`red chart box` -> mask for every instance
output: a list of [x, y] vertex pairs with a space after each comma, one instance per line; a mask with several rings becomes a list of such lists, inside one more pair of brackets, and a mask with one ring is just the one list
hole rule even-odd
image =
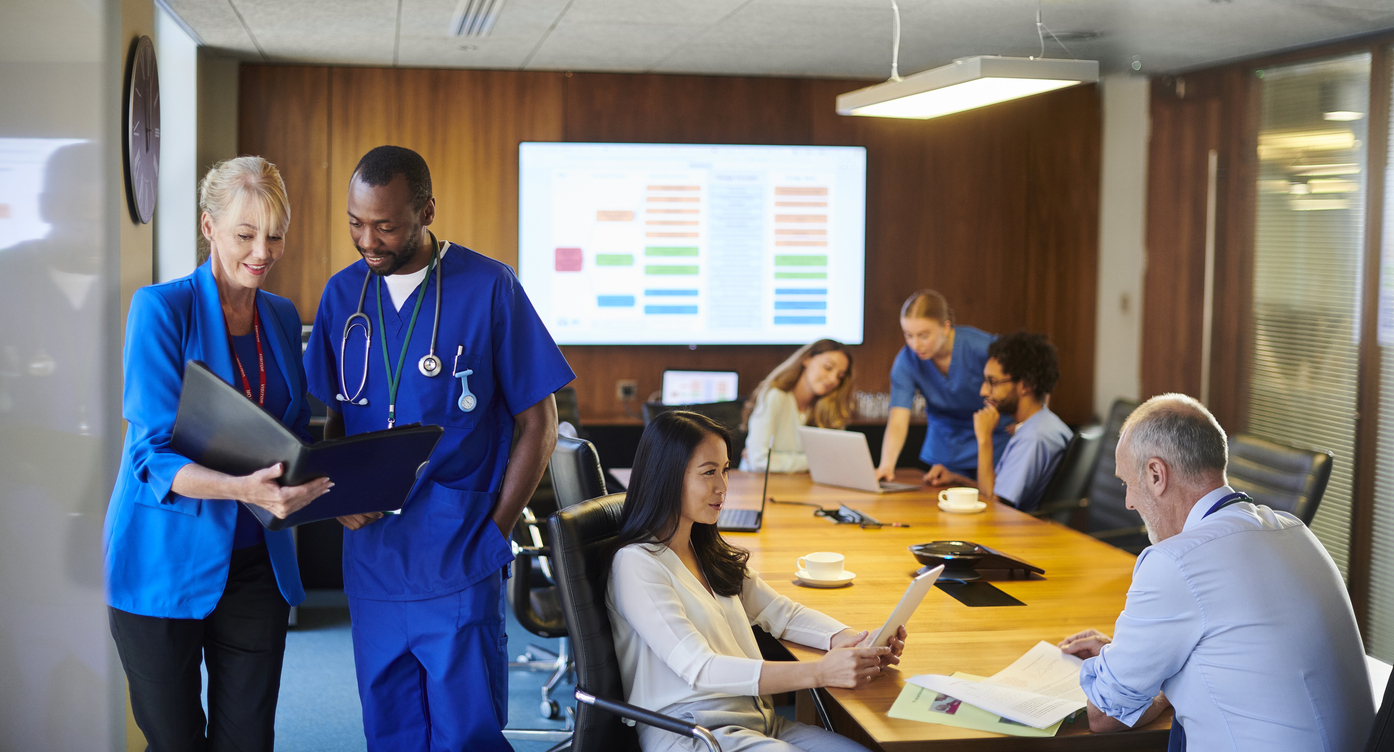
[[558, 272], [578, 272], [582, 270], [583, 262], [583, 252], [581, 248], [563, 247], [559, 247], [555, 249], [555, 270]]

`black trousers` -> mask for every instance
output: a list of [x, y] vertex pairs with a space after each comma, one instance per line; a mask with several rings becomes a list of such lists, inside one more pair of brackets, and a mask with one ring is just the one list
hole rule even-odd
[[[177, 619], [142, 616], [109, 607], [109, 623], [127, 679], [135, 721], [147, 739], [150, 752], [272, 751], [274, 747], [274, 724], [290, 608], [279, 591], [265, 543], [233, 551], [227, 586], [213, 613], [202, 619]], [[207, 719], [201, 704], [201, 662], [206, 663], [209, 678]]]

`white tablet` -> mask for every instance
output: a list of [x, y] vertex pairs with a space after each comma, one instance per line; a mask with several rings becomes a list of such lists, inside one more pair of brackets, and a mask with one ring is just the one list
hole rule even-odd
[[871, 644], [872, 648], [886, 646], [891, 636], [897, 634], [900, 627], [906, 624], [938, 578], [945, 566], [940, 565], [914, 578], [901, 599]]

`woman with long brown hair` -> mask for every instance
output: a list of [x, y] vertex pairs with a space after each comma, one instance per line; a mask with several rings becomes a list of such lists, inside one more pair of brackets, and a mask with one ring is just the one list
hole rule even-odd
[[741, 469], [756, 472], [766, 470], [766, 462], [771, 436], [774, 442], [769, 461], [771, 471], [786, 473], [806, 472], [809, 466], [796, 429], [804, 425], [841, 429], [848, 424], [853, 384], [853, 359], [846, 346], [834, 340], [822, 339], [800, 348], [770, 373], [757, 387], [746, 407], [742, 422], [748, 433]]

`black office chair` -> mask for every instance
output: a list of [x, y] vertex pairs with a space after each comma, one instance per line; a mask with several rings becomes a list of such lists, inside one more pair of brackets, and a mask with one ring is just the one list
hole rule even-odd
[[[558, 511], [548, 522], [563, 612], [573, 643], [578, 682], [576, 692], [578, 703], [572, 745], [573, 752], [638, 752], [638, 733], [622, 719], [636, 721], [701, 740], [711, 752], [719, 752], [719, 745], [707, 729], [622, 702], [623, 688], [605, 599], [611, 553], [609, 549], [620, 527], [625, 494], [619, 492]], [[809, 690], [824, 728], [833, 728], [817, 691]]]
[[668, 405], [658, 402], [645, 402], [642, 407], [642, 415], [645, 426], [664, 411], [681, 410], [699, 413], [712, 419], [726, 427], [733, 436], [732, 444], [729, 448], [730, 460], [733, 466], [738, 465], [744, 447], [746, 432], [740, 429], [741, 419], [745, 403], [744, 399], [730, 401], [682, 405]]
[[1122, 482], [1116, 475], [1116, 461], [1115, 454], [1122, 427], [1127, 418], [1141, 403], [1118, 398], [1112, 405], [1105, 426], [1098, 457], [1087, 494], [1087, 532], [1094, 537], [1136, 554], [1150, 544], [1146, 531], [1137, 512], [1126, 508], [1126, 490]]
[[1229, 437], [1229, 459], [1228, 472], [1229, 486], [1249, 494], [1256, 502], [1277, 510], [1291, 513], [1307, 525], [1311, 524], [1329, 481], [1334, 459], [1329, 451], [1307, 449], [1280, 444], [1247, 434], [1236, 434]]
[[1365, 748], [1365, 752], [1394, 752], [1394, 675], [1387, 683], [1383, 698], [1378, 708], [1372, 730]]
[[1104, 426], [1095, 424], [1082, 428], [1074, 434], [1064, 453], [1056, 470], [1049, 481], [1036, 509], [1027, 511], [1034, 516], [1040, 518], [1050, 518], [1060, 523], [1079, 528], [1084, 526], [1083, 514], [1086, 507], [1086, 499], [1099, 459], [1104, 433]]
[[[552, 675], [541, 690], [540, 714], [549, 719], [562, 718], [562, 709], [552, 695], [557, 685], [574, 672], [567, 630], [555, 584], [555, 574], [549, 554], [544, 526], [532, 508], [525, 508], [519, 528], [528, 545], [515, 545], [515, 574], [510, 583], [510, 597], [515, 617], [526, 630], [543, 638], [560, 638], [557, 653], [532, 644], [510, 667], [538, 671], [551, 671]], [[595, 447], [586, 440], [561, 436], [552, 454], [549, 465], [557, 509], [565, 508], [606, 494], [604, 476]]]

